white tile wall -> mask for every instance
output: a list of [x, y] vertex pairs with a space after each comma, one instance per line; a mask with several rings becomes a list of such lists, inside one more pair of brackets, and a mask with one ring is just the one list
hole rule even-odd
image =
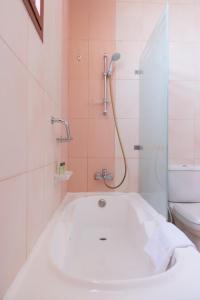
[[[44, 32], [44, 44], [40, 39], [22, 1], [14, 0], [10, 1], [2, 0], [0, 14], [0, 63], [1, 67], [0, 78], [0, 99], [1, 103], [0, 118], [0, 134], [1, 138], [0, 157], [0, 266], [0, 300], [31, 250], [45, 225], [61, 200], [61, 186], [54, 182], [55, 167], [56, 161], [60, 159], [61, 151], [56, 142], [56, 138], [60, 133], [60, 129], [51, 125], [50, 120], [51, 115], [61, 116], [61, 107], [64, 107], [63, 101], [67, 101], [67, 89], [63, 87], [68, 84], [66, 71], [62, 82], [63, 67], [62, 63], [66, 58], [65, 50], [67, 46], [67, 25], [66, 21], [67, 17], [65, 10], [68, 1], [62, 0], [45, 1]], [[67, 154], [62, 156], [65, 160]], [[67, 114], [66, 110], [62, 115]]]
[[25, 64], [27, 64], [28, 58], [27, 47], [28, 49], [28, 41], [29, 21], [29, 17], [24, 7], [23, 1], [13, 0], [11, 1], [3, 0], [1, 1], [0, 20], [0, 33], [1, 37], [4, 41], [18, 58]]
[[[199, 88], [200, 84], [200, 4], [198, 0], [169, 0], [169, 18], [170, 60], [169, 110], [170, 128], [169, 134], [170, 152], [170, 163], [196, 162], [200, 152], [199, 136], [200, 104], [200, 92]], [[137, 140], [138, 133], [137, 132], [135, 119], [139, 118], [139, 99], [138, 78], [134, 72], [139, 66], [139, 59], [143, 49], [161, 13], [166, 1], [124, 0], [117, 0], [117, 15], [116, 29], [117, 51], [121, 52], [122, 58], [117, 67], [116, 102], [117, 115], [119, 119], [129, 119], [129, 121], [122, 121], [122, 136], [127, 135], [130, 141]], [[131, 150], [127, 150], [129, 146], [125, 145], [126, 151], [128, 155], [132, 155]], [[119, 146], [117, 142], [116, 151], [118, 157], [119, 154]], [[125, 122], [130, 126], [126, 128]]]
[[4, 42], [0, 38], [0, 63], [2, 71], [0, 74], [0, 97], [1, 101], [0, 120], [0, 134], [1, 138], [0, 157], [0, 179], [4, 179], [17, 174], [25, 172], [27, 165], [27, 134], [28, 136], [27, 127], [27, 116], [28, 94], [28, 75], [24, 66], [12, 52]]
[[0, 182], [0, 246], [1, 244], [0, 251], [0, 298], [2, 299], [4, 292], [8, 287], [26, 258], [26, 254], [27, 250], [26, 245], [26, 217], [27, 195], [26, 191], [27, 175], [22, 175], [20, 176], [14, 177], [8, 180]]
[[45, 189], [44, 180], [44, 168], [36, 169], [36, 170], [27, 174], [27, 185], [28, 189], [27, 196], [27, 247], [29, 253], [32, 249], [39, 236], [48, 220], [45, 216], [45, 211], [46, 209], [44, 197], [44, 187]]
[[170, 74], [169, 103], [169, 116], [170, 122], [169, 141], [170, 145], [169, 164], [188, 163], [197, 163], [199, 154], [199, 121], [200, 117], [199, 113], [200, 97], [200, 42], [199, 21], [200, 5], [199, 1], [179, 1], [170, 1], [170, 56]]
[[137, 80], [117, 80], [116, 83], [116, 110], [118, 118], [134, 118], [138, 119], [139, 117], [139, 81]]

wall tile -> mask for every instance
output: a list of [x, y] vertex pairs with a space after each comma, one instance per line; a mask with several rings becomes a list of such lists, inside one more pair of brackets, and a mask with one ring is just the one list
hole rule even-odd
[[195, 4], [190, 2], [186, 4], [182, 3], [182, 5], [178, 4], [171, 4], [170, 7], [170, 38], [171, 42], [195, 42], [199, 41], [199, 30], [197, 30], [197, 12], [196, 14], [197, 8]]
[[181, 159], [179, 158], [186, 159], [194, 159], [194, 121], [192, 120], [171, 120], [169, 123], [169, 155], [171, 159]]
[[73, 175], [70, 180], [68, 186], [70, 192], [86, 192], [87, 190], [87, 177], [88, 179], [87, 172], [87, 160], [86, 158], [80, 159], [82, 158], [69, 158], [69, 163], [68, 161], [69, 168], [72, 172], [73, 170]]
[[113, 40], [115, 36], [115, 23], [116, 5], [116, 1], [114, 0], [89, 0], [89, 37], [90, 39], [99, 40]]
[[[135, 119], [118, 119], [118, 121], [119, 129], [123, 145], [125, 152], [127, 158], [138, 158], [138, 151], [134, 151], [134, 145], [138, 145], [139, 143], [139, 120]], [[122, 154], [117, 134], [115, 134], [115, 156], [121, 158]]]
[[143, 23], [144, 23], [142, 35], [143, 36], [143, 40], [147, 41], [149, 40], [151, 35], [156, 27], [162, 13], [163, 13], [166, 4], [166, 0], [164, 3], [163, 1], [159, 2], [153, 1], [149, 3], [147, 0], [143, 5]]
[[200, 92], [199, 83], [194, 81], [171, 81], [169, 87], [169, 118], [172, 119], [194, 119], [196, 114], [197, 114], [198, 101], [200, 96]]
[[[11, 2], [6, 0], [1, 0], [0, 21], [0, 35], [25, 65], [27, 63], [28, 55], [27, 49], [28, 47], [28, 27], [29, 17], [25, 7], [23, 1], [13, 0]], [[20, 36], [20, 42], [18, 41]]]
[[147, 41], [152, 33], [161, 14], [163, 10], [163, 5], [158, 3], [164, 3], [162, 2], [155, 2], [133, 1], [129, 1], [123, 2], [119, 1], [117, 4], [117, 25], [116, 36], [117, 40], [126, 41]]
[[46, 224], [45, 216], [45, 212], [44, 191], [44, 170], [43, 168], [34, 171], [30, 173], [29, 172], [27, 176], [28, 184], [28, 189], [27, 222], [28, 222], [27, 227], [27, 239], [28, 251], [30, 252]]
[[29, 170], [41, 167], [44, 165], [44, 147], [45, 147], [44, 143], [45, 139], [44, 134], [44, 96], [45, 98], [44, 92], [39, 86], [36, 81], [29, 77], [29, 83], [28, 106], [28, 168]]
[[[135, 3], [133, 2], [149, 4], [160, 3], [166, 3], [166, 0], [127, 0], [129, 1], [125, 0], [117, 0], [117, 2], [131, 2]], [[179, 1], [185, 1], [183, 0], [176, 0]], [[171, 1], [176, 1], [174, 0], [168, 0]], [[189, 0], [184, 0], [187, 1], [191, 1]]]
[[91, 158], [113, 158], [114, 156], [114, 133], [115, 135], [114, 123], [112, 119], [90, 119], [89, 122], [88, 144], [88, 156]]
[[82, 158], [87, 157], [88, 149], [88, 120], [86, 119], [71, 119], [70, 123], [71, 125], [71, 129], [73, 133], [73, 139], [71, 143], [69, 145], [69, 156], [72, 158]]
[[140, 41], [143, 37], [141, 33], [143, 30], [144, 23], [143, 20], [143, 3], [141, 2], [117, 2], [117, 6], [116, 9], [117, 13], [116, 18], [116, 36], [117, 40], [136, 41]]
[[199, 72], [198, 53], [199, 49], [197, 44], [195, 43], [172, 43], [170, 47], [170, 79], [173, 80], [195, 80], [200, 77], [199, 76]]
[[195, 143], [195, 147], [194, 154], [195, 158], [200, 158], [200, 120], [195, 120], [194, 123], [195, 132], [194, 133]]
[[195, 84], [196, 89], [195, 87], [196, 92], [195, 95], [196, 95], [195, 100], [196, 98], [196, 108], [195, 115], [195, 119], [200, 119], [200, 95], [199, 97], [200, 89], [200, 83], [198, 80]]
[[44, 168], [44, 194], [45, 208], [45, 212], [44, 217], [46, 222], [48, 222], [56, 208], [57, 208], [59, 204], [61, 199], [61, 196], [60, 191], [61, 193], [60, 187], [60, 183], [55, 181], [54, 175], [56, 174], [56, 164], [54, 163], [55, 164], [50, 164]]
[[22, 65], [4, 43], [0, 39], [0, 50], [1, 54], [0, 59], [0, 63], [1, 67], [4, 71], [0, 73], [0, 97], [3, 101], [1, 106], [0, 117], [0, 131], [1, 138], [0, 161], [1, 168], [0, 169], [0, 178], [6, 178], [10, 176], [24, 172], [27, 167], [27, 106], [28, 92], [27, 88], [28, 84], [28, 74]]
[[73, 0], [75, 1], [70, 1], [70, 8], [69, 6], [70, 12], [70, 19], [69, 21], [70, 31], [69, 35], [71, 39], [88, 39], [89, 37], [89, 0], [81, 1], [83, 0]]
[[52, 163], [56, 161], [59, 161], [60, 155], [60, 151], [61, 145], [57, 143], [56, 138], [59, 138], [61, 134], [61, 128], [60, 124], [56, 124], [52, 125], [51, 122], [51, 118], [52, 116], [57, 117], [59, 117], [56, 112], [55, 104], [46, 94], [45, 97], [45, 107], [44, 122], [45, 148], [44, 146], [45, 156], [45, 165]]
[[[41, 54], [41, 59], [43, 59], [42, 63], [44, 66], [44, 87], [45, 91], [49, 94], [53, 101], [57, 101], [57, 99], [60, 99], [61, 83], [62, 72], [64, 60], [63, 59], [63, 53], [62, 48], [64, 44], [62, 33], [62, 26], [65, 26], [62, 23], [62, 15], [64, 14], [62, 6], [62, 1], [51, 1], [51, 6], [46, 2], [44, 2], [45, 7], [44, 8], [45, 13], [44, 22], [44, 39], [42, 47], [43, 51]], [[42, 44], [38, 41], [39, 46]], [[55, 11], [57, 16], [55, 19]]]
[[24, 263], [26, 256], [26, 177], [27, 176], [23, 175], [4, 181], [0, 183], [0, 246], [0, 266], [1, 264], [0, 273], [0, 298], [2, 299], [4, 293], [14, 278], [22, 264]]
[[40, 84], [43, 88], [44, 86], [44, 74], [45, 58], [45, 54], [43, 44], [30, 18], [29, 17], [28, 32], [28, 63], [27, 65], [29, 70], [37, 80]]
[[69, 79], [74, 80], [87, 80], [88, 78], [88, 64], [89, 60], [88, 53], [88, 41], [80, 40], [72, 40], [71, 42], [70, 40], [69, 55]]
[[192, 163], [199, 167], [200, 165], [200, 158], [196, 158], [194, 162]]
[[116, 83], [116, 107], [117, 117], [120, 118], [139, 118], [139, 80], [117, 80]]
[[88, 84], [89, 84], [87, 80], [70, 80], [69, 85], [69, 113], [71, 118], [87, 118], [88, 116], [88, 107], [89, 97]]
[[196, 0], [169, 0], [169, 3], [172, 4], [182, 4], [180, 5], [185, 4], [191, 4], [191, 3], [195, 4], [196, 2]]

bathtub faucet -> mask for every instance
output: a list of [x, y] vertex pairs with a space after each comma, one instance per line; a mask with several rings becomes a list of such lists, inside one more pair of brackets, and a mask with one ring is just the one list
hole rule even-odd
[[106, 169], [102, 169], [102, 170], [95, 173], [94, 178], [94, 179], [99, 181], [100, 180], [107, 181], [111, 181], [113, 180], [113, 176], [112, 173], [111, 173]]

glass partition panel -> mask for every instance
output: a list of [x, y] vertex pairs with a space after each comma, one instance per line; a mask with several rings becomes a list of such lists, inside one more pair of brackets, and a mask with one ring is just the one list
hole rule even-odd
[[142, 55], [140, 62], [140, 143], [141, 147], [139, 169], [139, 190], [141, 194], [157, 211], [167, 217], [167, 205], [168, 199], [167, 195], [168, 159], [168, 83], [169, 53], [168, 30], [168, 9], [166, 8], [157, 25]]

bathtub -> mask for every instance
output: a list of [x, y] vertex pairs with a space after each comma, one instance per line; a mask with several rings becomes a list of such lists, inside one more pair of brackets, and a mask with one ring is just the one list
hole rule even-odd
[[[165, 221], [163, 217], [156, 212], [139, 194], [106, 193], [100, 194], [77, 196], [70, 201], [63, 210], [57, 223], [54, 229], [50, 247], [50, 260], [56, 271], [60, 272], [65, 278], [80, 286], [84, 285], [92, 289], [112, 290], [116, 289], [120, 290], [133, 288], [137, 282], [142, 284], [143, 288], [151, 283], [155, 286], [163, 285], [163, 291], [166, 284], [172, 287], [177, 284], [175, 294], [178, 290], [182, 294], [184, 279], [187, 283], [188, 291], [192, 288], [195, 294], [198, 289], [198, 297], [196, 298], [197, 294], [192, 298], [180, 298], [191, 300], [195, 299], [200, 299], [200, 291], [199, 284], [194, 288], [195, 279], [194, 281], [195, 265], [198, 271], [198, 276], [200, 276], [200, 256], [194, 248], [177, 249], [175, 255], [175, 263], [170, 269], [163, 273], [157, 274], [150, 258], [144, 250], [145, 245], [152, 234], [159, 221]], [[189, 268], [185, 260], [190, 260], [191, 264]], [[185, 275], [177, 273], [181, 270], [185, 270]], [[193, 257], [196, 263], [192, 266]], [[148, 299], [152, 299], [149, 294]], [[102, 202], [105, 206], [101, 207]], [[188, 269], [191, 269], [191, 275]]]
[[[155, 214], [150, 207], [145, 211], [142, 207], [142, 203], [135, 209], [136, 199], [129, 196], [101, 194], [97, 196], [88, 196], [79, 198], [67, 205], [62, 214], [60, 219], [55, 228], [52, 241], [50, 254], [51, 260], [56, 268], [70, 279], [82, 283], [89, 283], [98, 285], [98, 287], [108, 285], [121, 285], [137, 278], [145, 278], [155, 273], [154, 268], [148, 256], [144, 251], [144, 247], [147, 242], [149, 233], [143, 222], [144, 218], [149, 223]], [[99, 204], [102, 200], [105, 206], [100, 208]]]
[[144, 250], [145, 245], [159, 222], [164, 220], [139, 194], [131, 193], [127, 194], [119, 193], [80, 193], [76, 194], [68, 194], [60, 206], [31, 253], [29, 258], [3, 300], [56, 300], [134, 300], [200, 300], [200, 286], [199, 282], [200, 272], [200, 254], [192, 247], [175, 250], [175, 262], [169, 269], [162, 273], [157, 273], [150, 259]]

